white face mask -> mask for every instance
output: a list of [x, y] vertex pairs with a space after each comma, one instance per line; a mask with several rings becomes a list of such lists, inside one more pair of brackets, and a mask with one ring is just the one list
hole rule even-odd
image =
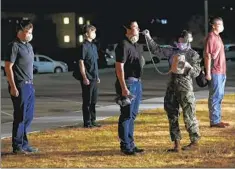
[[133, 43], [134, 43], [138, 42], [139, 38], [138, 34], [137, 36], [133, 36], [128, 39]]
[[29, 42], [33, 39], [33, 35], [31, 34], [30, 34], [26, 36], [25, 39], [28, 43]]
[[189, 44], [190, 43], [193, 41], [193, 37], [189, 37], [188, 40]]

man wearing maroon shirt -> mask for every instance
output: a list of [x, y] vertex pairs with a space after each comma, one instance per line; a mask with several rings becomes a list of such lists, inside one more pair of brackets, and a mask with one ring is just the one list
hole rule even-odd
[[208, 103], [210, 122], [210, 127], [215, 127], [224, 128], [230, 124], [226, 123], [225, 123], [221, 121], [221, 103], [224, 96], [225, 85], [226, 79], [226, 60], [223, 41], [222, 40], [219, 34], [224, 30], [223, 22], [222, 18], [218, 17], [216, 17], [211, 20], [212, 31], [207, 36], [204, 50], [205, 56], [204, 56], [206, 72], [206, 78], [209, 82], [209, 96]]

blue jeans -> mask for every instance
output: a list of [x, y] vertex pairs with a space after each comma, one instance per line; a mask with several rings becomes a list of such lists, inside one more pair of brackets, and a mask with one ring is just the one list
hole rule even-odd
[[[33, 119], [34, 113], [35, 92], [33, 85], [34, 84], [23, 84], [25, 83], [17, 85], [17, 88], [19, 92], [19, 96], [17, 97], [11, 96], [11, 97], [13, 104], [14, 111], [13, 116], [13, 121], [12, 140], [12, 145], [13, 149], [16, 149], [21, 148], [25, 149], [29, 146], [28, 143], [27, 134], [27, 130], [29, 127]], [[10, 88], [9, 86], [9, 90], [10, 92]]]
[[131, 94], [134, 95], [134, 99], [131, 103], [131, 104], [124, 107], [120, 107], [121, 113], [119, 117], [118, 128], [118, 133], [120, 141], [120, 148], [123, 150], [131, 151], [135, 146], [134, 139], [134, 122], [138, 113], [139, 109], [139, 107], [142, 97], [142, 85], [140, 81], [136, 81], [126, 80], [126, 84]]
[[226, 79], [226, 75], [218, 74], [212, 74], [212, 78], [210, 82], [209, 83], [209, 95], [208, 104], [209, 112], [210, 124], [217, 124], [221, 122], [221, 106], [222, 100], [224, 96], [225, 85]]

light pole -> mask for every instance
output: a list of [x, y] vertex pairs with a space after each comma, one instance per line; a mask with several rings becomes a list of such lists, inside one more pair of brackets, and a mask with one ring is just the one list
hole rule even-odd
[[205, 36], [207, 36], [208, 32], [208, 0], [204, 0], [204, 5], [205, 19]]

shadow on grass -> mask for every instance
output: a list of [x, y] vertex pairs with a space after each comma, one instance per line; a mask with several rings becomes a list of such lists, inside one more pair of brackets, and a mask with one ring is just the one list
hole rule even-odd
[[12, 155], [16, 155], [12, 152], [1, 152], [1, 157]]
[[46, 157], [44, 156], [46, 155], [41, 152], [35, 153], [21, 154], [16, 154], [12, 152], [8, 152], [4, 151], [5, 152], [1, 152], [1, 156], [2, 158], [10, 156], [16, 156], [20, 157], [18, 156], [23, 157], [30, 157], [28, 156], [38, 158]]
[[77, 150], [79, 151], [60, 151], [46, 152], [42, 152], [35, 154], [21, 154], [17, 155], [11, 152], [2, 152], [1, 154], [2, 158], [9, 156], [13, 156], [11, 155], [17, 156], [28, 157], [43, 158], [57, 156], [71, 157], [84, 156], [90, 157], [103, 156], [110, 156], [125, 155], [119, 150], [97, 150], [81, 151]]

